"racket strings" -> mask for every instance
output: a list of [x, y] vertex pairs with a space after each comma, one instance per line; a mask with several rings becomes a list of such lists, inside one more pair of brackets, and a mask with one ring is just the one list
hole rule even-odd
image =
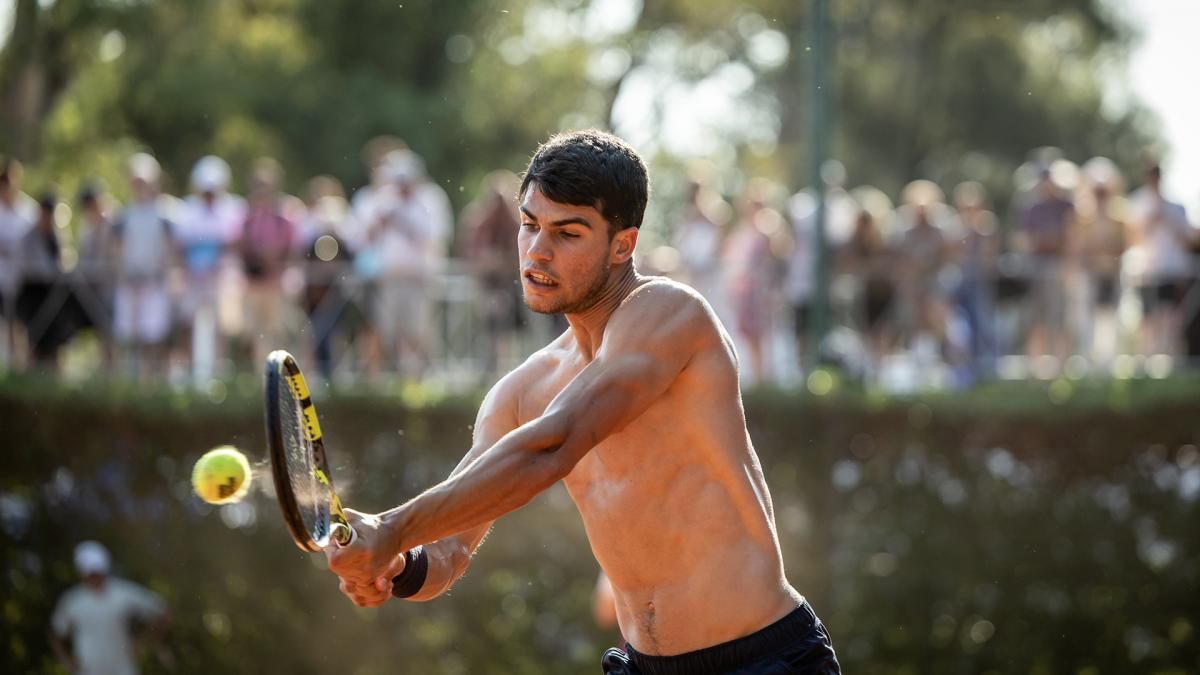
[[304, 430], [305, 421], [301, 402], [295, 398], [295, 393], [289, 386], [278, 401], [286, 449], [287, 473], [300, 515], [306, 530], [318, 545], [323, 545], [329, 534], [329, 505], [330, 494], [328, 488], [319, 481], [316, 471], [319, 459], [316, 454], [322, 450], [306, 437]]

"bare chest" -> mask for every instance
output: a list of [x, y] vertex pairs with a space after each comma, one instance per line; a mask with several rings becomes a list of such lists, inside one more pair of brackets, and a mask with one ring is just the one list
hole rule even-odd
[[[688, 417], [684, 409], [686, 383], [677, 382], [624, 428], [602, 440], [579, 461], [564, 482], [586, 521], [592, 520], [596, 511], [611, 512], [623, 510], [627, 506], [645, 506], [644, 499], [661, 490], [667, 477], [676, 473], [688, 455], [688, 434], [678, 426], [678, 420]], [[524, 423], [543, 414], [555, 398], [581, 370], [581, 366], [571, 367], [563, 364], [548, 376], [543, 378], [522, 397], [519, 413], [520, 422]]]

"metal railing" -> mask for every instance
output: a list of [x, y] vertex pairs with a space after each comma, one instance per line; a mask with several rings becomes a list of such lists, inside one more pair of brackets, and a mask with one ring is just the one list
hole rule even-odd
[[[1001, 258], [993, 271], [970, 275], [947, 265], [932, 279], [915, 279], [903, 269], [890, 274], [836, 274], [830, 287], [831, 335], [818, 351], [820, 362], [836, 362], [854, 376], [877, 381], [919, 381], [936, 387], [994, 377], [1053, 377], [1067, 371], [1077, 374], [1122, 372], [1141, 369], [1153, 375], [1190, 365], [1200, 347], [1200, 261], [1190, 278], [1158, 281], [1131, 277], [1098, 278], [1079, 266], [1051, 263], [1011, 253]], [[315, 374], [347, 381], [421, 379], [476, 385], [513, 366], [565, 327], [561, 318], [538, 316], [520, 307], [496, 307], [497, 303], [520, 303], [515, 269], [510, 293], [472, 275], [461, 261], [451, 260], [436, 278], [417, 280], [362, 279], [349, 264], [296, 265], [279, 280], [277, 301], [284, 321], [278, 345], [296, 352]], [[211, 320], [217, 358], [212, 370], [196, 371], [197, 326], [180, 304], [188, 282], [178, 274], [162, 283], [171, 296], [172, 328], [161, 345], [114, 341], [113, 291], [123, 282], [108, 271], [76, 269], [46, 278], [25, 278], [25, 295], [10, 289], [0, 299], [5, 327], [0, 368], [21, 370], [37, 364], [37, 347], [89, 332], [105, 356], [81, 367], [82, 373], [143, 374], [204, 385], [210, 377], [257, 371], [254, 316], [247, 322]], [[429, 313], [427, 332], [415, 353], [381, 339], [396, 326], [379, 326], [380, 294], [407, 284], [410, 302], [401, 305]], [[247, 282], [230, 263], [219, 276], [217, 316], [243, 314]], [[792, 313], [778, 288], [770, 301], [776, 351], [794, 350]], [[774, 376], [780, 383], [796, 382], [817, 363], [811, 356], [777, 355]], [[423, 320], [402, 315], [397, 322]]]

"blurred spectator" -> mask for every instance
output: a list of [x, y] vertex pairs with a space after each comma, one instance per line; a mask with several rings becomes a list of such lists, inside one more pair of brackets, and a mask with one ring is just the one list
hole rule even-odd
[[116, 255], [113, 226], [109, 211], [110, 207], [107, 195], [98, 184], [86, 184], [78, 193], [78, 205], [80, 217], [80, 229], [78, 241], [78, 269], [85, 274], [91, 276], [111, 276], [115, 271], [112, 258]]
[[129, 160], [129, 178], [132, 201], [116, 215], [113, 225], [114, 248], [116, 253], [116, 284], [114, 294], [114, 336], [123, 353], [123, 358], [136, 376], [153, 373], [165, 366], [166, 342], [169, 334], [171, 314], [167, 283], [173, 252], [173, 227], [159, 197], [160, 169], [158, 162], [148, 154], [139, 152]]
[[720, 255], [725, 229], [730, 218], [730, 207], [715, 190], [710, 187], [706, 176], [697, 168], [687, 183], [686, 201], [682, 213], [673, 233], [673, 246], [679, 253], [682, 272], [680, 280], [692, 286], [712, 305], [719, 315], [725, 311], [720, 296], [721, 271], [720, 266]]
[[13, 360], [15, 348], [15, 308], [19, 278], [19, 258], [17, 254], [21, 240], [37, 218], [38, 207], [37, 202], [21, 191], [22, 165], [16, 160], [0, 156], [0, 330], [0, 354], [7, 355], [0, 362]]
[[899, 269], [898, 325], [906, 344], [922, 358], [936, 360], [946, 346], [946, 291], [941, 282], [941, 273], [949, 258], [951, 236], [947, 235], [948, 208], [945, 204], [942, 190], [930, 180], [918, 180], [910, 183], [904, 189], [904, 204], [897, 209], [896, 216], [899, 223], [897, 249]]
[[339, 182], [330, 176], [318, 176], [309, 182], [307, 209], [301, 236], [305, 283], [302, 302], [313, 332], [313, 345], [318, 371], [327, 381], [333, 377], [335, 364], [332, 345], [340, 327], [346, 323], [350, 297], [347, 291], [346, 276], [352, 272], [350, 265], [354, 257], [345, 233], [354, 230], [353, 217]]
[[1127, 247], [1127, 203], [1124, 197], [1122, 179], [1117, 167], [1108, 159], [1097, 156], [1083, 166], [1083, 175], [1076, 203], [1078, 246], [1082, 269], [1086, 275], [1088, 292], [1080, 304], [1088, 314], [1081, 323], [1081, 351], [1103, 362], [1110, 361], [1118, 351], [1117, 309], [1121, 288], [1121, 261]]
[[739, 341], [746, 347], [749, 358], [745, 372], [750, 383], [763, 383], [766, 378], [766, 354], [773, 325], [771, 314], [778, 271], [773, 242], [786, 233], [786, 224], [782, 216], [767, 204], [768, 187], [764, 180], [756, 179], [748, 183], [740, 201], [740, 217], [726, 241], [722, 253], [722, 262], [725, 272], [726, 295], [734, 321], [734, 328]]
[[1000, 251], [1000, 239], [996, 217], [989, 209], [986, 189], [978, 182], [964, 182], [955, 188], [954, 197], [959, 225], [959, 237], [954, 246], [953, 257], [957, 263], [958, 278], [953, 299], [968, 331], [966, 349], [966, 372], [960, 373], [960, 384], [973, 382], [992, 373], [996, 354], [994, 316], [994, 291]]
[[519, 222], [514, 197], [520, 184], [517, 176], [507, 171], [495, 171], [485, 178], [480, 195], [464, 209], [462, 216], [461, 256], [467, 264], [474, 279], [486, 329], [483, 376], [488, 376], [519, 357], [519, 335], [526, 321], [519, 279], [517, 241]]
[[[178, 239], [182, 251], [184, 270], [184, 283], [181, 318], [187, 344], [193, 380], [199, 385], [205, 385], [212, 377], [223, 353], [221, 335], [233, 332], [241, 318], [235, 291], [230, 293], [228, 274], [222, 275], [223, 257], [236, 239], [246, 213], [244, 200], [227, 192], [230, 176], [229, 165], [221, 158], [210, 155], [199, 160], [194, 167], [191, 176], [192, 193], [182, 207], [178, 225]], [[237, 319], [231, 319], [230, 314], [237, 314]]]
[[350, 203], [357, 229], [346, 233], [350, 240], [350, 244], [357, 249], [365, 244], [369, 228], [376, 224], [381, 217], [381, 209], [389, 202], [393, 187], [393, 182], [389, 176], [388, 167], [388, 158], [391, 153], [408, 150], [407, 144], [401, 139], [387, 134], [370, 139], [365, 145], [362, 152], [362, 158], [369, 177], [369, 183], [355, 191]]
[[1195, 274], [1190, 253], [1198, 238], [1197, 230], [1190, 225], [1184, 207], [1167, 199], [1161, 192], [1161, 169], [1156, 162], [1148, 168], [1144, 177], [1144, 185], [1131, 196], [1130, 217], [1130, 233], [1136, 249], [1132, 252], [1131, 272], [1138, 287], [1142, 305], [1141, 346], [1143, 353], [1179, 354], [1180, 329], [1179, 307], [1190, 281]]
[[888, 316], [892, 311], [895, 298], [895, 261], [878, 222], [870, 210], [863, 208], [858, 215], [854, 232], [838, 252], [834, 267], [835, 286], [844, 282], [849, 285], [848, 299], [850, 304], [851, 326], [864, 335], [870, 353], [871, 363], [878, 366], [890, 347], [890, 335]]
[[23, 323], [33, 359], [33, 364], [37, 369], [51, 373], [56, 373], [59, 349], [74, 333], [73, 316], [63, 311], [70, 296], [68, 288], [59, 282], [62, 274], [61, 247], [56, 226], [55, 213], [58, 201], [54, 194], [48, 193], [38, 199], [38, 215], [33, 227], [26, 232], [19, 241], [16, 254], [19, 265], [19, 288], [17, 296], [17, 317]]
[[51, 644], [55, 654], [70, 673], [86, 675], [138, 675], [140, 655], [155, 645], [170, 623], [166, 605], [160, 597], [140, 585], [110, 575], [110, 557], [106, 548], [94, 541], [85, 541], [76, 547], [74, 555], [75, 566], [83, 581], [67, 590], [58, 600], [51, 619]]
[[860, 209], [860, 205], [845, 188], [847, 173], [843, 164], [836, 160], [828, 160], [821, 165], [820, 175], [824, 185], [825, 215], [825, 235], [827, 244], [832, 252], [836, 252], [853, 234]]
[[291, 260], [298, 239], [293, 216], [288, 211], [284, 197], [280, 192], [282, 169], [276, 160], [265, 158], [257, 161], [252, 171], [246, 216], [240, 228], [238, 250], [246, 283], [244, 302], [245, 317], [243, 323], [252, 347], [254, 363], [262, 363], [269, 352], [280, 347], [284, 340], [287, 305], [282, 282], [284, 272]]
[[373, 229], [371, 245], [377, 250], [381, 280], [376, 304], [375, 323], [380, 336], [385, 363], [394, 363], [397, 372], [419, 378], [430, 364], [433, 332], [433, 309], [430, 289], [444, 270], [446, 249], [452, 226], [452, 213], [448, 199], [442, 189], [427, 179], [423, 162], [415, 153], [406, 150], [393, 152], [388, 156], [386, 169], [392, 188], [379, 208], [380, 218]]
[[383, 357], [381, 330], [375, 323], [379, 309], [382, 266], [380, 236], [387, 215], [385, 211], [394, 199], [395, 188], [388, 159], [395, 153], [406, 152], [409, 146], [401, 139], [387, 134], [369, 140], [363, 148], [362, 158], [368, 172], [370, 182], [353, 193], [350, 203], [355, 230], [346, 232], [349, 245], [354, 252], [353, 264], [356, 277], [363, 285], [362, 300], [366, 309], [360, 340], [366, 360], [365, 366], [368, 372], [378, 370]]
[[817, 243], [815, 234], [817, 203], [811, 191], [802, 191], [792, 196], [788, 205], [789, 220], [792, 239], [784, 282], [784, 290], [792, 315], [792, 323], [797, 363], [802, 372], [807, 365], [806, 360], [808, 355], [807, 333], [809, 329], [809, 315], [814, 283], [814, 268]]
[[1039, 171], [1037, 184], [1031, 201], [1023, 210], [1020, 217], [1020, 230], [1023, 251], [1030, 256], [1032, 280], [1030, 301], [1031, 321], [1027, 343], [1027, 351], [1030, 356], [1053, 355], [1061, 364], [1071, 351], [1067, 320], [1065, 259], [1068, 253], [1075, 216], [1073, 203], [1062, 195], [1060, 186], [1055, 183], [1050, 166], [1043, 166]]
[[78, 243], [78, 264], [76, 269], [82, 278], [77, 288], [80, 303], [85, 311], [89, 325], [95, 328], [101, 341], [106, 369], [112, 366], [112, 318], [117, 254], [114, 229], [110, 217], [107, 196], [98, 184], [88, 184], [81, 189], [78, 198], [80, 218], [80, 231]]
[[[809, 353], [822, 346], [806, 344], [810, 329], [812, 296], [815, 282], [815, 268], [817, 257], [816, 222], [818, 205], [813, 187], [808, 187], [793, 195], [788, 204], [788, 218], [791, 240], [783, 287], [790, 308], [797, 363], [803, 372]], [[854, 236], [860, 209], [858, 202], [845, 190], [846, 172], [844, 165], [836, 160], [829, 160], [821, 165], [820, 178], [823, 185], [824, 255], [836, 260], [837, 253]], [[829, 277], [832, 282], [836, 263], [828, 266]], [[829, 296], [836, 297], [839, 291], [831, 286]]]

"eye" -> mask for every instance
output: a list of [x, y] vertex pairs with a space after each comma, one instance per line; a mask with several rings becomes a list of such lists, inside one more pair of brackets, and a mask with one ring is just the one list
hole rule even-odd
[[565, 239], [574, 239], [579, 238], [580, 235], [570, 232], [566, 231], [562, 231], [560, 234], [561, 237]]
[[534, 231], [538, 229], [537, 223], [526, 221], [521, 223], [521, 227], [528, 231]]

